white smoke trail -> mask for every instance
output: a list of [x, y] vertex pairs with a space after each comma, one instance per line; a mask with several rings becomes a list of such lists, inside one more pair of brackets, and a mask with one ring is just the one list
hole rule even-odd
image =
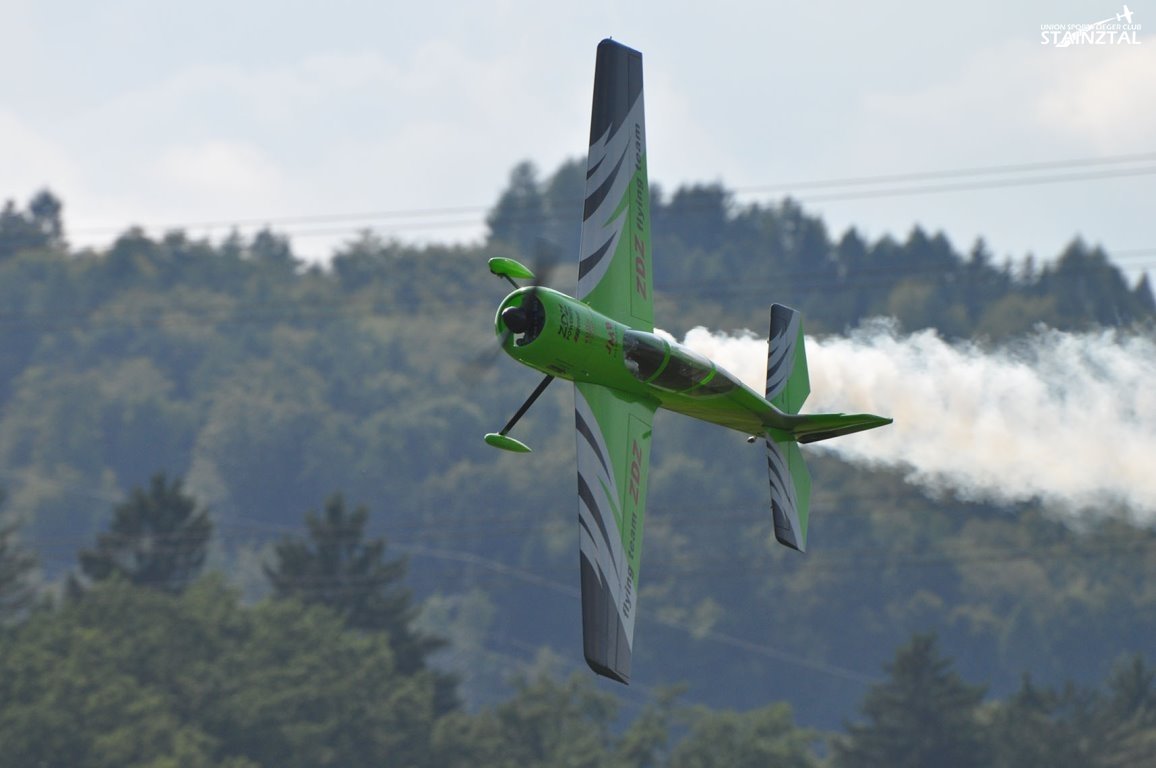
[[[875, 323], [848, 336], [806, 339], [812, 393], [804, 412], [867, 412], [894, 417], [892, 426], [817, 444], [851, 461], [911, 468], [908, 480], [938, 491], [950, 490], [963, 498], [1007, 502], [1034, 498], [1091, 508], [1118, 502], [1129, 506], [1143, 522], [1156, 522], [1156, 344], [1152, 339], [1109, 332], [1081, 334], [1046, 331], [1015, 345], [990, 351], [969, 343], [950, 345], [931, 330], [902, 336], [888, 323]], [[761, 393], [765, 377], [766, 341], [750, 335], [731, 337], [696, 328], [687, 335], [684, 344], [710, 357]]]

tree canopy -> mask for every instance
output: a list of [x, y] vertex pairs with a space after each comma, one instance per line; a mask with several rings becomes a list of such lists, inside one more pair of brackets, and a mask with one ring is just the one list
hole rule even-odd
[[338, 613], [349, 628], [387, 633], [398, 670], [408, 674], [426, 668], [428, 655], [444, 645], [443, 641], [415, 630], [412, 625], [417, 613], [410, 591], [403, 584], [406, 568], [405, 560], [384, 560], [385, 538], [364, 539], [369, 510], [363, 505], [347, 511], [344, 497], [338, 492], [328, 498], [321, 513], [309, 512], [306, 516], [307, 537], [286, 537], [275, 546], [273, 563], [264, 569], [277, 597], [297, 599], [304, 603], [324, 605]]
[[847, 736], [833, 742], [834, 764], [840, 768], [854, 768], [885, 765], [914, 768], [931, 765], [948, 768], [989, 765], [985, 736], [978, 712], [986, 690], [981, 686], [968, 685], [953, 671], [951, 661], [940, 654], [936, 638], [931, 635], [917, 635], [897, 651], [894, 661], [887, 665], [888, 680], [868, 690], [861, 705], [863, 721], [847, 726]]
[[[139, 567], [125, 541], [162, 543], [169, 534], [142, 527], [122, 537], [112, 506], [142, 488], [147, 505], [152, 475], [162, 472], [211, 514], [210, 561], [253, 601], [270, 589], [262, 566], [308, 508], [322, 524], [333, 488], [372, 509], [348, 555], [371, 563], [375, 541], [407, 554], [406, 570], [374, 599], [384, 606], [408, 591], [408, 609], [437, 605], [406, 627], [422, 650], [406, 653], [390, 631], [351, 627], [336, 601], [342, 631], [379, 636], [398, 670], [459, 674], [466, 713], [489, 711], [517, 693], [505, 679], [544, 646], [577, 663], [572, 402], [564, 388], [548, 391], [518, 428], [535, 453], [518, 462], [489, 450], [476, 438], [500, 425], [534, 383], [528, 372], [501, 364], [476, 382], [462, 375], [469, 362], [494, 345], [492, 314], [505, 289], [484, 267], [488, 255], [518, 256], [542, 232], [573, 252], [583, 171], [572, 161], [549, 173], [520, 167], [491, 212], [486, 243], [411, 245], [367, 232], [352, 237], [325, 266], [302, 263], [286, 236], [269, 230], [211, 240], [176, 231], [159, 236], [129, 228], [106, 248], [71, 249], [59, 200], [41, 195], [0, 215], [0, 459], [14, 533], [5, 545], [38, 557], [24, 584], [56, 584], [83, 550], [131, 583]], [[915, 632], [935, 631], [961, 679], [985, 681], [993, 701], [1014, 696], [1025, 672], [1038, 690], [1084, 689], [1106, 679], [1120, 654], [1149, 653], [1156, 630], [1156, 532], [1108, 497], [1075, 526], [1067, 512], [1040, 500], [1005, 506], [925, 493], [905, 481], [905, 473], [815, 457], [815, 531], [823, 540], [806, 557], [790, 558], [772, 543], [763, 466], [732, 435], [665, 414], [658, 419], [637, 629], [639, 673], [658, 686], [685, 681], [690, 701], [738, 716], [784, 700], [806, 727], [833, 729], [853, 714], [882, 663]], [[677, 336], [696, 323], [727, 331], [764, 328], [767, 302], [782, 299], [804, 311], [809, 333], [840, 333], [878, 315], [893, 315], [908, 330], [931, 328], [949, 338], [1011, 344], [1040, 323], [1077, 332], [1113, 327], [1123, 333], [1152, 334], [1154, 307], [1149, 282], [1128, 280], [1103, 248], [1077, 239], [1060, 253], [1010, 258], [986, 241], [963, 247], [918, 226], [900, 236], [869, 238], [853, 228], [838, 234], [793, 200], [742, 204], [721, 184], [652, 191], [657, 318]], [[187, 575], [143, 578], [175, 601], [198, 572], [190, 565]], [[311, 587], [284, 591], [279, 602], [324, 608]], [[288, 538], [309, 554], [321, 551], [308, 530]], [[396, 565], [381, 549], [369, 583]], [[574, 285], [572, 264], [551, 276], [562, 289]], [[759, 728], [738, 720], [717, 726], [756, 735]], [[419, 638], [454, 638], [437, 654]], [[639, 750], [669, 759], [678, 747], [668, 747]], [[113, 588], [94, 571], [93, 591]]]
[[[199, 507], [195, 499], [183, 491], [183, 480], [169, 480], [163, 472], [152, 477], [147, 489], [134, 488], [128, 499], [114, 508], [110, 530], [98, 537], [95, 548], [79, 552], [80, 570], [87, 581], [96, 582], [120, 578], [136, 584], [171, 593], [180, 593], [196, 578], [204, 564], [212, 530], [208, 511]], [[78, 589], [83, 582], [73, 581]]]
[[[8, 523], [0, 516], [0, 625], [17, 620], [33, 605], [36, 599], [36, 591], [32, 579], [37, 563], [35, 555], [22, 546], [18, 538], [19, 526], [15, 523]], [[0, 515], [4, 512], [5, 491], [0, 487]]]

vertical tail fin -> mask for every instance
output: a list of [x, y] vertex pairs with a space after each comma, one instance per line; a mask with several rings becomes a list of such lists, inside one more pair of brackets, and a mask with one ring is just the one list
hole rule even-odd
[[788, 436], [780, 441], [769, 435], [766, 441], [771, 490], [773, 522], [776, 539], [782, 544], [802, 552], [806, 547], [811, 479], [798, 445]]
[[[810, 476], [794, 437], [779, 432], [767, 436], [766, 440], [775, 536], [781, 544], [805, 552], [809, 508]], [[771, 308], [771, 318], [768, 348], [766, 399], [782, 412], [793, 415], [798, 413], [810, 392], [801, 314], [785, 305], [774, 304]]]
[[809, 376], [806, 359], [801, 313], [783, 305], [773, 304], [771, 308], [771, 321], [768, 342], [768, 355], [766, 389], [766, 399], [786, 414], [797, 414], [810, 393]]
[[798, 414], [810, 391], [801, 317], [798, 311], [775, 303], [772, 307], [768, 351], [766, 399], [783, 414], [780, 427], [767, 430], [766, 438], [775, 534], [779, 542], [800, 551], [805, 551], [809, 510], [810, 480], [798, 443], [809, 443], [891, 424], [892, 419], [868, 414]]

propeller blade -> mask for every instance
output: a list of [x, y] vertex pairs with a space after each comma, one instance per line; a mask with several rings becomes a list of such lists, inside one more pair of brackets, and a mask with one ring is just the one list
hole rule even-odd
[[[560, 260], [562, 249], [558, 244], [539, 236], [535, 241], [534, 250], [534, 269], [530, 270], [512, 259], [504, 257], [489, 258], [488, 265], [491, 273], [510, 282], [515, 289], [519, 287], [512, 277], [532, 278], [530, 300], [536, 295], [536, 289], [547, 282]], [[497, 345], [483, 351], [466, 365], [465, 377], [474, 384], [493, 366], [514, 332], [508, 326]]]
[[469, 383], [476, 384], [479, 379], [493, 367], [510, 335], [508, 330], [497, 345], [488, 347], [466, 364], [463, 376]]
[[562, 249], [558, 244], [539, 236], [535, 241], [535, 266], [533, 272], [535, 276], [532, 284], [535, 289], [549, 282], [550, 277], [561, 259]]

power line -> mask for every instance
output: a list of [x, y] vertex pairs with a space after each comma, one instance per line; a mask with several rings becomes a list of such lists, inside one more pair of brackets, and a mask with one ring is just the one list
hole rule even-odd
[[[577, 520], [570, 517], [556, 520], [537, 518], [529, 520], [524, 512], [508, 511], [492, 514], [480, 514], [475, 510], [459, 514], [435, 514], [441, 507], [407, 505], [404, 519], [389, 521], [389, 539], [399, 531], [420, 536], [429, 531], [453, 537], [454, 533], [477, 531], [470, 524], [488, 529], [505, 526], [517, 531], [542, 530], [573, 527]], [[770, 521], [769, 499], [758, 496], [720, 504], [709, 500], [688, 500], [681, 503], [650, 503], [647, 525], [668, 524], [680, 526], [717, 526], [724, 523], [761, 523]], [[918, 487], [904, 485], [900, 494], [889, 491], [866, 493], [859, 491], [849, 495], [838, 494], [823, 513], [823, 518], [836, 519], [852, 515], [871, 514], [873, 510], [860, 506], [846, 507], [847, 502], [890, 504], [915, 497], [932, 503]], [[115, 505], [127, 499], [127, 493], [96, 492], [81, 484], [46, 476], [31, 468], [0, 470], [0, 474], [18, 482], [57, 488], [73, 496], [93, 499]], [[301, 536], [305, 530], [301, 525], [267, 521], [245, 516], [213, 516], [213, 525], [274, 535]], [[758, 449], [749, 448], [737, 433], [733, 433], [737, 448], [758, 454]], [[892, 550], [878, 547], [857, 547], [858, 552], [888, 552]], [[911, 515], [922, 514], [918, 509], [911, 509]]]
[[[848, 681], [872, 685], [878, 677], [837, 665], [813, 659], [764, 642], [757, 642], [715, 629], [704, 630], [685, 621], [655, 614], [647, 619], [684, 632], [697, 639], [705, 640]], [[572, 581], [564, 582], [536, 571], [513, 567], [501, 561], [472, 552], [432, 547], [416, 544], [393, 544], [392, 546], [413, 555], [479, 567], [505, 579], [510, 578], [552, 591], [572, 600], [579, 600], [580, 594]], [[1049, 556], [1068, 558], [1085, 554], [1066, 547], [1053, 546]], [[978, 556], [990, 562], [1006, 563], [1009, 559], [1004, 553], [991, 551]], [[719, 575], [739, 572], [749, 574], [749, 568], [738, 569], [732, 561], [732, 568], [716, 571]], [[334, 587], [317, 578], [315, 590], [331, 593]], [[1028, 550], [1019, 549], [1019, 556], [1010, 559], [1039, 559]], [[680, 575], [703, 575], [701, 569], [683, 569], [675, 572]], [[1151, 550], [1156, 541], [1151, 541], [1137, 548], [1135, 541], [1128, 540], [1133, 549]], [[1104, 546], [1101, 555], [1117, 554], [1112, 547]], [[480, 580], [476, 576], [469, 579], [470, 586], [480, 586]], [[878, 571], [879, 564], [867, 564], [873, 572]], [[349, 589], [355, 589], [357, 584], [350, 582], [343, 585]], [[895, 562], [885, 562], [888, 567], [903, 567]], [[310, 591], [310, 584], [304, 583], [304, 591]], [[660, 578], [651, 574], [647, 580]], [[412, 574], [407, 579], [407, 583], [412, 582]]]
[[[791, 195], [797, 192], [874, 186], [882, 189], [862, 189], [797, 196], [801, 202], [810, 203], [1002, 188], [1152, 175], [1156, 173], [1156, 164], [1127, 168], [1103, 168], [1072, 174], [1039, 175], [1040, 171], [1086, 168], [1156, 162], [1156, 153], [1137, 153], [1093, 158], [1084, 158], [839, 178], [751, 185], [727, 190], [736, 195], [779, 193]], [[407, 209], [390, 209], [322, 214], [281, 215], [224, 220], [174, 222], [141, 226], [147, 230], [193, 230], [197, 231], [259, 227], [308, 228], [319, 225], [342, 224], [346, 226], [321, 230], [311, 229], [291, 233], [295, 237], [331, 236], [359, 231], [376, 222], [393, 221], [389, 226], [391, 232], [419, 229], [474, 227], [484, 223], [482, 216], [493, 208], [487, 204]], [[118, 234], [129, 227], [93, 226], [75, 228], [69, 233], [75, 235]], [[999, 176], [1003, 178], [935, 185], [912, 186], [911, 182]], [[573, 208], [575, 224], [582, 199], [558, 200], [558, 204]], [[562, 222], [563, 218], [556, 215], [534, 218]]]
[[[165, 231], [184, 230], [200, 230], [326, 224], [386, 219], [423, 219], [468, 214], [473, 215], [486, 213], [488, 207], [480, 205], [417, 209], [387, 209], [350, 213], [283, 215], [261, 218], [252, 218], [229, 220], [220, 219], [216, 220], [171, 223], [156, 225], [141, 225], [146, 229], [156, 229]], [[133, 226], [123, 227], [107, 225], [72, 229], [70, 234], [118, 234]], [[434, 222], [429, 225], [444, 226], [442, 222]], [[338, 231], [348, 231], [347, 227]]]
[[[813, 659], [764, 642], [758, 642], [713, 629], [704, 630], [686, 621], [656, 615], [648, 619], [667, 627], [681, 631], [695, 639], [709, 641], [772, 659], [793, 666], [804, 668], [846, 681], [868, 684], [878, 683], [879, 677], [837, 665]], [[575, 601], [580, 599], [580, 592], [570, 584], [540, 576], [521, 569], [513, 569], [502, 562], [471, 553], [418, 548], [415, 553], [434, 558], [467, 561], [506, 577], [512, 577], [555, 592]], [[477, 579], [471, 579], [471, 584], [477, 584]]]
[[[1131, 537], [1098, 541], [1075, 547], [1063, 541], [1047, 547], [1034, 546], [996, 549], [977, 546], [969, 553], [970, 546], [951, 551], [907, 553], [908, 561], [903, 556], [865, 559], [861, 555], [880, 548], [849, 548], [831, 551], [827, 556], [813, 552], [801, 568], [809, 571], [825, 564], [813, 562], [818, 558], [830, 559], [843, 571], [870, 570], [877, 573], [881, 566], [890, 569], [965, 564], [969, 561], [1005, 566], [1016, 560], [1101, 557], [1117, 560], [1121, 554], [1149, 555], [1156, 546], [1156, 540], [1138, 542]], [[408, 555], [484, 569], [500, 579], [513, 579], [552, 591], [572, 600], [580, 598], [572, 580], [562, 581], [549, 575], [558, 571], [557, 567], [521, 568], [475, 552], [428, 545], [412, 540], [408, 542], [390, 541], [390, 547]], [[694, 637], [850, 682], [872, 684], [879, 678], [852, 669], [810, 658], [764, 642], [758, 642], [715, 629], [704, 630], [685, 621], [655, 614], [647, 619]], [[667, 570], [647, 573], [647, 581], [690, 575], [750, 575], [750, 568], [739, 565], [732, 558], [701, 562], [689, 559], [682, 561], [695, 567], [676, 567], [680, 561], [666, 561]], [[303, 532], [292, 526], [240, 518], [215, 523], [220, 526], [269, 531], [289, 531], [299, 536]], [[303, 580], [303, 590], [331, 593], [335, 587], [321, 578]], [[346, 579], [342, 587], [355, 590], [359, 579]], [[484, 582], [475, 576], [467, 583], [478, 587]], [[437, 583], [445, 585], [445, 577], [438, 577]], [[411, 574], [406, 583], [414, 582]], [[524, 525], [518, 533], [526, 533]]]
[[[499, 298], [449, 295], [391, 297], [383, 311], [379, 297], [363, 295], [353, 298], [337, 295], [327, 302], [313, 297], [269, 300], [250, 300], [219, 294], [224, 297], [218, 306], [203, 305], [150, 307], [130, 316], [105, 312], [107, 306], [99, 305], [92, 309], [42, 310], [34, 312], [0, 311], [0, 327], [63, 330], [73, 328], [129, 328], [143, 332], [210, 322], [219, 325], [264, 325], [299, 320], [337, 319], [370, 316], [393, 317], [389, 309], [430, 310], [448, 304], [461, 308], [470, 306], [491, 308]], [[861, 267], [845, 277], [807, 271], [787, 271], [769, 274], [765, 279], [719, 282], [699, 281], [656, 286], [657, 297], [688, 295], [707, 297], [766, 292], [786, 280], [793, 291], [847, 292], [892, 283], [899, 277], [908, 278], [957, 276], [965, 266], [962, 261], [955, 267], [934, 266], [919, 268], [883, 264]], [[1092, 268], [1049, 273], [1050, 280], [1082, 280], [1098, 271]], [[1156, 266], [1156, 259], [1127, 263], [1127, 269], [1141, 269]], [[1134, 258], [1156, 253], [1156, 248], [1128, 251]], [[1013, 281], [1013, 287], [1027, 287]], [[1121, 267], [1109, 261], [1110, 266]]]
[[1014, 178], [975, 182], [965, 182], [850, 192], [799, 196], [802, 203], [816, 203], [902, 196], [921, 194], [934, 194], [961, 191], [973, 191], [991, 189], [1054, 184], [1138, 176], [1148, 176], [1156, 174], [1156, 165], [1140, 168], [1046, 176]]
[[1015, 164], [1008, 164], [930, 171], [843, 178], [785, 183], [774, 185], [760, 185], [737, 188], [733, 192], [763, 192], [802, 189], [818, 189], [834, 187], [874, 185], [879, 184], [991, 175], [1000, 175], [1048, 170], [1128, 163], [1156, 161], [1156, 152], [1150, 153], [1127, 154], [1094, 158], [1082, 158]]
[[[877, 571], [881, 568], [907, 569], [940, 566], [1002, 565], [1021, 560], [1089, 559], [1149, 556], [1156, 553], [1156, 537], [1138, 540], [1132, 531], [1125, 536], [1053, 542], [1047, 545], [996, 547], [964, 541], [951, 541], [940, 549], [897, 550], [880, 545], [829, 547], [815, 550], [799, 563], [799, 570], [831, 572]], [[523, 516], [507, 514], [483, 518], [486, 528], [465, 530], [452, 521], [468, 519], [462, 516], [410, 525], [391, 520], [386, 541], [389, 550], [471, 566], [479, 566], [503, 576], [549, 588], [569, 596], [577, 595], [576, 588], [548, 578], [542, 574], [568, 572], [571, 567], [541, 564], [537, 570], [506, 564], [472, 551], [446, 547], [447, 542], [485, 541], [520, 542], [539, 534], [577, 529], [576, 523], [568, 514], [565, 520], [528, 520]], [[672, 524], [680, 531], [692, 526], [739, 531], [752, 523], [766, 529], [766, 540], [770, 535], [770, 516], [765, 505], [733, 515], [701, 515], [706, 504], [682, 507], [700, 515], [694, 526], [670, 514], [681, 507], [660, 507], [649, 510], [649, 525]], [[739, 565], [733, 555], [719, 558], [692, 556], [663, 557], [656, 573], [654, 565], [643, 570], [650, 579], [709, 574], [749, 574], [749, 562]], [[303, 539], [305, 528], [235, 516], [212, 521], [216, 530], [253, 531]], [[158, 537], [169, 543], [200, 541], [201, 537], [191, 532], [174, 532]], [[890, 498], [891, 494], [854, 497], [859, 502]], [[326, 579], [304, 579], [301, 585], [307, 588], [311, 582], [331, 588]], [[361, 580], [347, 579], [349, 588], [374, 581], [373, 576]], [[773, 566], [769, 551], [751, 556]], [[873, 507], [862, 505], [855, 508], [855, 514], [872, 514]], [[43, 537], [37, 537], [37, 543], [50, 552]], [[504, 521], [510, 525], [494, 525]]]

